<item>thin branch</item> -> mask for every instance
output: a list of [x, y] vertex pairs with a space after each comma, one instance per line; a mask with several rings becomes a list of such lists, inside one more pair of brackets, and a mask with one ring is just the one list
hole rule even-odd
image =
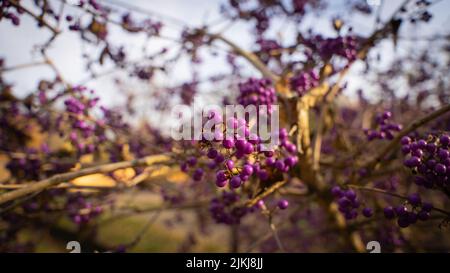
[[201, 200], [196, 202], [179, 205], [169, 205], [163, 204], [165, 205], [152, 206], [144, 208], [133, 207], [129, 208], [120, 208], [121, 211], [124, 210], [124, 212], [121, 212], [109, 218], [102, 220], [99, 224], [104, 224], [116, 221], [123, 218], [130, 217], [136, 215], [148, 213], [157, 211], [162, 210], [166, 211], [171, 210], [182, 210], [197, 209], [205, 206], [209, 204], [209, 201], [205, 200]]
[[148, 232], [149, 228], [154, 224], [160, 215], [162, 211], [163, 210], [158, 210], [152, 215], [146, 223], [141, 230], [136, 236], [130, 243], [126, 244], [126, 247], [129, 248], [136, 246], [142, 239], [144, 235]]
[[136, 12], [141, 14], [150, 16], [154, 17], [158, 17], [162, 20], [165, 20], [166, 22], [170, 22], [174, 25], [172, 26], [179, 28], [183, 28], [190, 24], [188, 24], [188, 23], [175, 17], [174, 17], [154, 11], [144, 7], [131, 4], [131, 1], [125, 2], [113, 0], [102, 0], [103, 4], [112, 5], [123, 8], [123, 9]]
[[252, 207], [259, 201], [263, 199], [271, 194], [284, 185], [288, 182], [288, 180], [284, 180], [275, 183], [264, 191], [252, 199], [251, 199], [246, 202], [246, 206], [248, 207]]
[[270, 217], [269, 221], [269, 225], [278, 247], [282, 252], [286, 252], [286, 251], [278, 235], [278, 232], [276, 227], [272, 220], [272, 217]]
[[37, 62], [33, 62], [29, 63], [19, 64], [14, 66], [8, 67], [6, 67], [2, 69], [0, 69], [0, 73], [6, 72], [10, 72], [16, 70], [27, 68], [35, 67], [36, 66], [47, 65], [49, 64], [45, 61], [39, 61]]

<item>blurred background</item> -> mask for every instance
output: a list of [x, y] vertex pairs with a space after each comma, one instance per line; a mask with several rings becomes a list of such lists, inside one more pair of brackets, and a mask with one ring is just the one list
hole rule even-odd
[[[131, 76], [129, 71], [120, 69], [112, 62], [88, 65], [90, 58], [99, 55], [100, 48], [82, 42], [77, 32], [64, 31], [47, 50], [48, 57], [54, 61], [54, 65], [66, 82], [72, 85], [84, 85], [96, 92], [102, 105], [110, 107], [122, 107], [125, 101], [130, 101], [129, 107], [133, 109], [133, 116], [124, 111], [124, 118], [131, 123], [138, 124], [144, 121], [161, 131], [163, 135], [168, 133], [168, 123], [167, 112], [159, 111], [158, 106], [153, 98], [164, 95], [168, 86], [178, 86], [195, 78], [200, 81], [194, 100], [196, 104], [220, 103], [221, 98], [217, 93], [233, 97], [237, 92], [237, 85], [219, 81], [213, 83], [200, 80], [220, 76], [231, 72], [227, 62], [228, 53], [223, 45], [201, 48], [198, 53], [201, 63], [193, 65], [189, 56], [177, 58], [170, 66], [171, 72], [166, 74], [156, 72], [150, 80], [144, 81]], [[100, 251], [119, 247], [126, 242], [128, 251], [145, 252], [164, 252], [183, 251], [220, 252], [229, 250], [230, 232], [226, 226], [214, 225], [209, 236], [201, 237], [190, 234], [190, 227], [198, 223], [200, 215], [190, 211], [190, 206], [161, 210], [162, 198], [159, 194], [143, 192], [136, 188], [116, 196], [114, 205], [120, 213], [112, 215], [105, 213], [101, 215], [95, 241], [85, 240], [81, 247]], [[176, 57], [179, 51], [179, 45], [176, 41], [185, 28], [209, 26], [211, 32], [220, 32], [243, 48], [251, 51], [256, 49], [251, 22], [229, 22], [220, 10], [229, 1], [208, 0], [132, 0], [98, 0], [102, 4], [120, 13], [131, 12], [136, 19], [148, 18], [162, 22], [163, 26], [160, 37], [148, 38], [145, 34], [132, 35], [114, 27], [110, 27], [108, 39], [118, 47], [123, 47], [128, 54], [127, 59], [130, 63], [146, 63], [148, 56], [157, 55], [163, 48], [169, 52], [160, 59], [161, 63]], [[381, 22], [388, 20], [403, 1], [397, 0], [383, 1], [372, 0], [362, 1], [377, 12], [366, 14], [348, 8], [351, 0], [326, 1], [326, 9], [309, 13], [299, 24], [275, 17], [265, 37], [275, 39], [283, 44], [294, 44], [296, 30], [317, 32], [325, 36], [336, 36], [335, 31], [330, 21], [335, 18], [344, 18], [346, 24], [352, 26], [354, 34], [366, 37], [378, 27], [377, 18]], [[405, 23], [398, 34], [400, 38], [395, 46], [391, 40], [381, 42], [370, 54], [382, 57], [370, 68], [377, 72], [389, 67], [400, 58], [430, 46], [427, 37], [447, 37], [450, 23], [450, 0], [437, 1], [429, 10], [434, 15], [429, 23], [412, 27], [410, 23]], [[36, 28], [36, 21], [28, 16], [22, 16], [19, 29], [6, 21], [0, 22], [0, 57], [6, 60], [6, 67], [19, 67], [25, 64], [42, 62], [37, 46], [46, 42], [51, 36], [50, 31]], [[20, 233], [25, 242], [28, 237], [39, 238], [36, 252], [65, 252], [66, 242], [85, 236], [82, 231], [78, 233], [70, 223], [62, 221], [57, 225], [47, 228], [30, 228]], [[35, 91], [40, 80], [54, 78], [54, 70], [46, 65], [32, 65], [19, 69], [13, 69], [3, 73], [4, 80], [13, 85], [16, 96], [25, 97]], [[347, 101], [356, 98], [357, 91], [363, 87], [365, 96], [370, 100], [378, 100], [377, 86], [372, 86], [362, 71], [367, 67], [362, 63], [356, 63], [346, 79], [348, 85], [344, 92]], [[130, 184], [135, 174], [131, 168], [114, 172], [115, 179], [99, 174], [74, 180], [74, 184], [106, 187], [116, 184], [118, 179]], [[146, 183], [163, 184], [167, 182], [173, 184], [182, 183], [188, 179], [186, 174], [176, 169], [168, 167], [155, 171]], [[47, 136], [36, 133], [31, 145], [39, 146], [45, 141], [55, 146], [62, 145], [57, 138], [48, 141]], [[237, 60], [238, 65], [244, 67], [242, 78], [259, 75], [257, 71], [244, 60]], [[9, 174], [5, 167], [5, 157], [0, 156], [0, 181], [8, 180]], [[82, 12], [68, 4], [66, 12], [83, 20]], [[407, 86], [400, 83], [395, 91], [399, 95], [407, 93]], [[22, 4], [37, 12], [31, 0], [22, 0]], [[168, 98], [170, 104], [180, 104], [180, 98]], [[67, 28], [69, 23], [62, 19], [60, 28]], [[93, 158], [85, 157], [81, 161], [90, 162]], [[121, 212], [120, 207], [128, 207], [127, 211]], [[55, 5], [59, 0], [48, 0]], [[318, 245], [316, 250], [320, 251], [322, 247]]]

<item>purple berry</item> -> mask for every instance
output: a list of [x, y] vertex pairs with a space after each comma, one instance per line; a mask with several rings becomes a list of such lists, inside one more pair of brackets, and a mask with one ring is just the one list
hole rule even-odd
[[218, 154], [220, 155], [216, 155], [218, 156], [214, 159], [215, 163], [220, 164], [218, 163], [222, 163], [225, 159], [225, 158], [222, 154]]
[[355, 200], [356, 198], [356, 192], [354, 190], [350, 189], [346, 191], [345, 194], [346, 197], [351, 200]]
[[245, 145], [245, 146], [243, 150], [243, 151], [245, 154], [249, 154], [253, 153], [254, 149], [252, 144], [248, 142]]
[[266, 170], [261, 170], [258, 172], [258, 176], [262, 181], [263, 179], [263, 181], [268, 179], [269, 177], [269, 175]]
[[278, 207], [283, 210], [287, 208], [289, 205], [288, 201], [284, 199], [280, 200], [278, 203]]
[[229, 180], [224, 180], [222, 181], [216, 180], [216, 183], [217, 187], [221, 187], [219, 188], [225, 187], [228, 181]]
[[425, 149], [427, 146], [427, 142], [424, 140], [422, 139], [417, 142], [417, 143], [420, 149]]
[[422, 210], [418, 213], [417, 217], [419, 220], [424, 221], [428, 220], [430, 216], [430, 213], [424, 210]]
[[404, 228], [408, 227], [410, 224], [408, 217], [400, 217], [397, 219], [397, 223], [399, 227]]
[[238, 176], [234, 176], [230, 181], [230, 185], [232, 188], [236, 188], [240, 187], [242, 182], [240, 177]]
[[234, 168], [234, 160], [233, 162], [230, 158], [229, 160], [226, 160], [225, 164], [228, 169], [231, 170]]
[[411, 205], [416, 206], [417, 206], [421, 203], [421, 199], [419, 194], [418, 193], [414, 193], [408, 196], [408, 201]]
[[296, 156], [288, 156], [284, 161], [284, 162], [287, 166], [292, 167], [297, 163], [298, 159]]
[[384, 214], [385, 218], [390, 219], [391, 219], [395, 218], [395, 214], [394, 210], [392, 206], [387, 206], [389, 207], [384, 208]]
[[251, 165], [247, 164], [245, 165], [244, 165], [242, 169], [242, 173], [246, 175], [251, 175], [253, 172], [253, 167]]
[[435, 165], [434, 170], [437, 174], [443, 175], [445, 174], [447, 170], [446, 166], [440, 163], [439, 163]]
[[345, 197], [342, 197], [338, 199], [338, 203], [339, 207], [344, 208], [346, 208], [351, 206], [351, 201], [349, 200]]
[[285, 165], [283, 161], [279, 160], [277, 160], [274, 165], [275, 167], [276, 168], [281, 171], [283, 171], [285, 167]]
[[427, 202], [423, 202], [422, 206], [422, 210], [426, 212], [430, 212], [433, 208], [433, 205], [432, 204]]
[[446, 135], [442, 135], [439, 140], [441, 145], [445, 147], [447, 147], [449, 145], [450, 141], [450, 136]]
[[395, 211], [396, 215], [400, 217], [403, 216], [407, 215], [408, 213], [408, 211], [406, 207], [407, 206], [401, 205], [397, 207], [396, 206]]
[[222, 143], [223, 146], [228, 149], [233, 148], [235, 144], [234, 140], [230, 139], [224, 139]]
[[441, 160], [445, 160], [446, 159], [450, 156], [450, 152], [447, 150], [443, 149], [439, 149], [438, 155]]
[[341, 197], [343, 194], [343, 193], [340, 187], [339, 186], [334, 186], [331, 190], [331, 194], [332, 192], [333, 196], [337, 197]]
[[208, 158], [213, 159], [217, 157], [218, 153], [218, 151], [216, 149], [212, 148], [211, 147], [208, 151], [207, 156]]
[[216, 173], [216, 177], [217, 181], [223, 182], [223, 181], [227, 180], [227, 176], [225, 171], [221, 170]]
[[411, 143], [411, 138], [407, 136], [403, 136], [401, 139], [401, 144], [404, 145], [409, 145], [407, 144]]
[[405, 159], [404, 165], [407, 167], [411, 168], [419, 166], [420, 162], [421, 162], [419, 158], [414, 156], [410, 158], [406, 160]]
[[370, 218], [372, 215], [373, 217], [373, 210], [371, 208], [367, 208], [367, 207], [363, 209], [362, 212], [362, 213], [365, 217]]
[[265, 162], [267, 166], [273, 166], [275, 163], [276, 162], [275, 158], [271, 157], [270, 157], [266, 159]]
[[389, 111], [385, 111], [382, 116], [383, 119], [388, 119], [392, 117], [392, 113]]

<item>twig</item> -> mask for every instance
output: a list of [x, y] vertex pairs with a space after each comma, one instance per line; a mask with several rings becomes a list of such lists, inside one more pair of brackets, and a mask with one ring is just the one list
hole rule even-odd
[[264, 191], [252, 199], [247, 201], [246, 204], [247, 207], [252, 207], [259, 201], [268, 196], [278, 189], [284, 185], [288, 182], [288, 180], [284, 180], [275, 183]]
[[272, 220], [272, 218], [270, 215], [269, 220], [269, 225], [272, 232], [274, 238], [276, 242], [278, 247], [282, 252], [286, 252], [280, 239], [278, 235], [278, 232], [276, 227]]
[[129, 248], [136, 246], [141, 240], [150, 227], [151, 227], [161, 214], [162, 210], [158, 210], [152, 215], [141, 230], [136, 236], [130, 243], [126, 244], [126, 247]]
[[10, 72], [15, 70], [27, 68], [44, 65], [48, 65], [49, 64], [45, 61], [41, 61], [37, 62], [34, 62], [22, 64], [17, 65], [0, 69], [0, 73], [6, 72]]
[[234, 224], [230, 226], [230, 253], [238, 253], [239, 251], [239, 224]]
[[[102, 224], [109, 223], [114, 221], [128, 217], [135, 216], [133, 215], [143, 214], [156, 211], [163, 210], [167, 211], [168, 210], [178, 210], [191, 209], [195, 209], [203, 207], [208, 204], [209, 204], [209, 201], [197, 201], [199, 202], [188, 203], [180, 205], [165, 205], [153, 206], [145, 208], [128, 208], [130, 210], [115, 215], [109, 218], [103, 220], [99, 223]], [[126, 210], [127, 208], [123, 208], [123, 210]]]

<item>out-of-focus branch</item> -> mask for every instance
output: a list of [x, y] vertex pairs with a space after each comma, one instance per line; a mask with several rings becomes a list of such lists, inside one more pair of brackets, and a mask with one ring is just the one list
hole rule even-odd
[[252, 199], [251, 199], [246, 202], [246, 206], [248, 207], [252, 207], [259, 201], [263, 199], [271, 194], [284, 185], [289, 181], [285, 179], [285, 180], [277, 182]]
[[313, 155], [313, 170], [318, 171], [320, 167], [320, 160], [322, 143], [323, 135], [323, 131], [325, 120], [326, 109], [322, 109], [319, 116], [316, 131], [315, 140], [314, 138]]
[[239, 46], [221, 34], [205, 34], [213, 40], [219, 40], [223, 42], [232, 48], [234, 52], [248, 60], [255, 68], [261, 72], [264, 77], [271, 79], [273, 83], [275, 83], [279, 81], [279, 76], [275, 74], [271, 71], [268, 68], [256, 55], [243, 49]]
[[0, 196], [0, 205], [5, 203], [35, 192], [41, 191], [45, 189], [82, 176], [97, 173], [105, 173], [125, 168], [141, 166], [147, 166], [159, 164], [167, 164], [170, 162], [171, 158], [169, 154], [162, 154], [160, 155], [152, 155], [139, 159], [114, 163], [111, 163], [66, 173], [58, 174], [46, 179], [34, 183], [30, 183], [30, 186], [5, 193]]
[[273, 236], [276, 242], [278, 247], [282, 252], [286, 252], [284, 247], [281, 241], [281, 240], [278, 235], [278, 231], [276, 226], [274, 222], [273, 224], [272, 217], [270, 217], [269, 220], [269, 225], [271, 230], [273, 234]]
[[37, 66], [47, 65], [47, 62], [45, 61], [40, 61], [36, 62], [33, 62], [29, 63], [19, 64], [14, 66], [8, 67], [6, 67], [2, 69], [0, 69], [0, 73], [7, 72], [8, 72], [21, 69], [34, 67]]

